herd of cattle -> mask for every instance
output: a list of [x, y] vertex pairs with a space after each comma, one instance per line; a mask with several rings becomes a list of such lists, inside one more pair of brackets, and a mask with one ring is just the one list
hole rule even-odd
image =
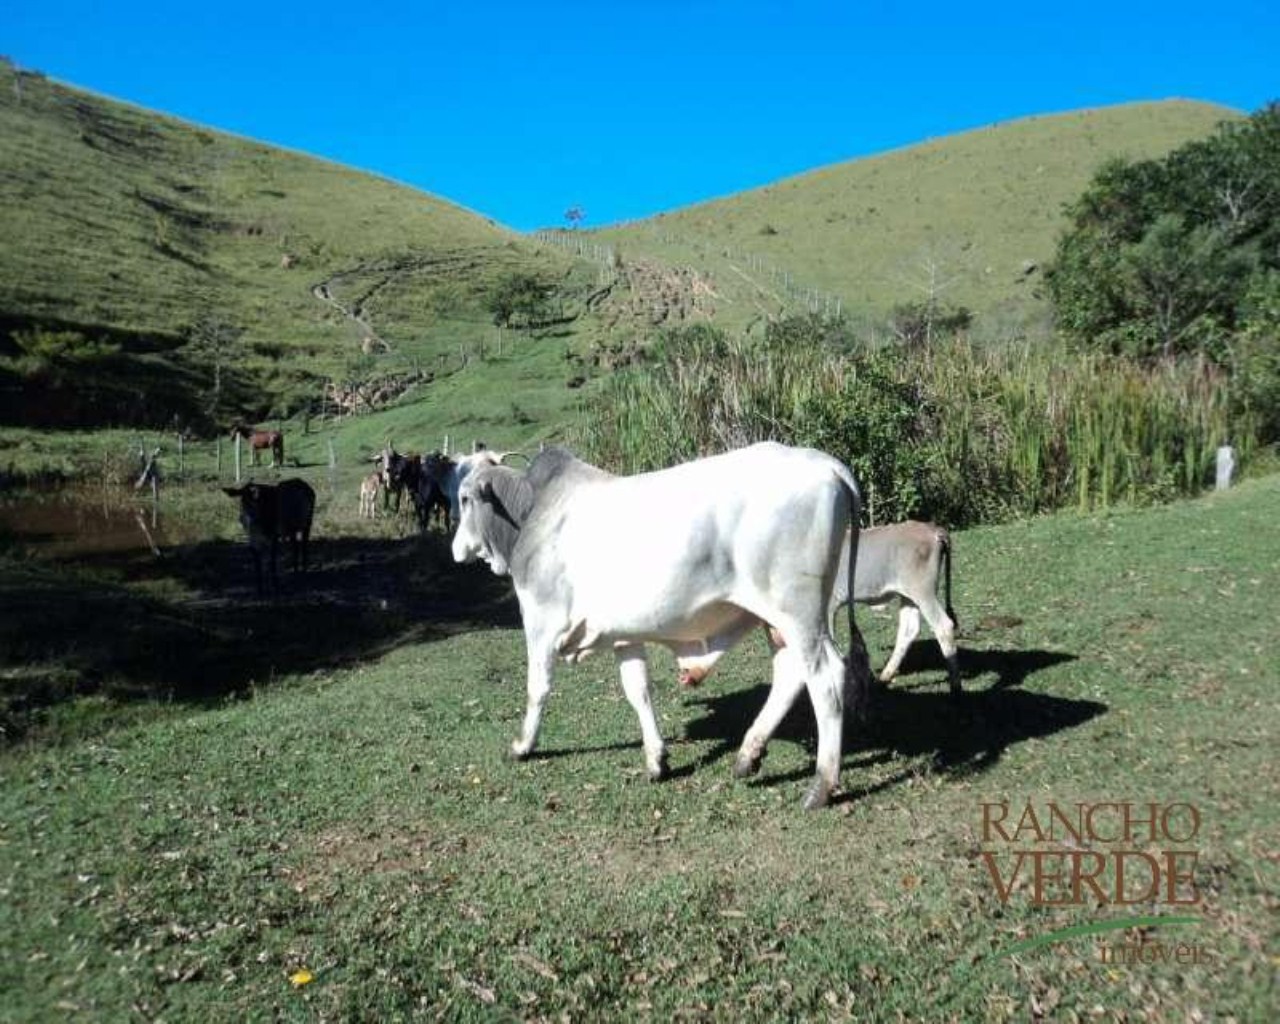
[[[607, 649], [617, 658], [624, 693], [639, 719], [648, 774], [655, 781], [667, 774], [667, 751], [651, 704], [646, 644], [657, 643], [674, 652], [682, 685], [698, 685], [729, 648], [760, 627], [773, 651], [771, 691], [740, 747], [734, 772], [742, 777], [758, 770], [769, 740], [802, 690], [808, 691], [818, 721], [817, 769], [804, 806], [823, 807], [838, 783], [844, 708], [861, 709], [871, 693], [871, 672], [853, 606], [899, 600], [898, 638], [879, 679], [892, 680], [925, 617], [943, 651], [952, 693], [959, 693], [949, 535], [939, 526], [914, 522], [860, 529], [861, 495], [846, 465], [819, 451], [765, 443], [630, 478], [613, 476], [559, 448], [547, 448], [522, 471], [504, 464], [509, 455], [481, 449], [466, 457], [405, 457], [387, 447], [360, 489], [360, 514], [375, 515], [379, 492], [386, 509], [408, 491], [422, 529], [442, 521], [458, 563], [484, 561], [495, 574], [510, 577], [520, 606], [528, 658], [526, 713], [511, 754], [524, 759], [534, 751], [555, 663]], [[262, 592], [264, 558], [269, 559], [273, 588], [278, 541], [289, 538], [295, 568], [305, 565], [316, 496], [308, 483], [293, 478], [275, 485], [251, 484], [225, 492], [237, 498]], [[851, 647], [843, 658], [834, 642], [836, 614], [846, 607]]]

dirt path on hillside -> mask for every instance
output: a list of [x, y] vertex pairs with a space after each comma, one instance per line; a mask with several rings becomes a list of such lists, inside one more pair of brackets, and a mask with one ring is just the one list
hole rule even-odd
[[[378, 336], [375, 329], [366, 317], [363, 302], [350, 308], [332, 294], [331, 286], [338, 280], [348, 274], [339, 274], [311, 287], [313, 297], [329, 306], [355, 327], [361, 340], [361, 346], [366, 352], [379, 350], [390, 351], [390, 345]], [[389, 277], [378, 290], [391, 281]]]

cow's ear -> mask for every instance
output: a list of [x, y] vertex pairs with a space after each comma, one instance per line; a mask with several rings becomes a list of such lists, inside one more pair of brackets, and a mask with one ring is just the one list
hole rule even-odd
[[233, 498], [241, 496], [243, 492], [243, 488], [238, 489], [234, 488], [223, 487], [222, 490], [225, 494]]

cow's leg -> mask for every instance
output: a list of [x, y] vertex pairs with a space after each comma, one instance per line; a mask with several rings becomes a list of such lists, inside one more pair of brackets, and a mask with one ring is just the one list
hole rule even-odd
[[909, 648], [918, 635], [920, 626], [920, 608], [905, 598], [901, 598], [899, 609], [897, 636], [892, 654], [879, 674], [880, 681], [887, 684], [895, 677]]
[[818, 745], [815, 779], [805, 799], [805, 809], [821, 808], [827, 804], [839, 781], [843, 724], [843, 701], [845, 677], [844, 662], [838, 649], [829, 637], [824, 637], [814, 643], [815, 650], [805, 661], [803, 668], [806, 683], [817, 721]]
[[638, 717], [642, 733], [647, 771], [651, 781], [661, 781], [668, 772], [667, 753], [652, 706], [645, 647], [641, 645], [628, 645], [616, 648], [615, 652], [619, 665], [620, 675], [624, 693]]
[[804, 802], [805, 809], [816, 809], [825, 806], [838, 785], [842, 742], [845, 668], [839, 651], [825, 629], [825, 608], [817, 620], [818, 629], [805, 628], [809, 624], [794, 620], [779, 620], [775, 626], [792, 658], [795, 669], [803, 680], [812, 702], [817, 725], [818, 741], [815, 776]]
[[919, 602], [919, 609], [928, 623], [936, 638], [948, 667], [949, 687], [952, 695], [958, 695], [962, 693], [955, 636], [955, 624], [935, 595], [930, 594]]
[[770, 739], [794, 703], [804, 685], [804, 676], [789, 649], [784, 647], [776, 650], [773, 657], [773, 672], [771, 688], [765, 704], [745, 736], [734, 767], [734, 774], [741, 779], [758, 771]]
[[511, 744], [511, 755], [517, 759], [524, 759], [532, 753], [536, 745], [544, 706], [552, 688], [552, 674], [555, 658], [554, 644], [543, 640], [539, 634], [531, 634], [527, 641], [527, 655], [528, 659], [526, 711], [520, 737]]

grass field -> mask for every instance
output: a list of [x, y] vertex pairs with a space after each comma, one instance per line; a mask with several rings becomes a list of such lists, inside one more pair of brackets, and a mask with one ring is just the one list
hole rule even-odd
[[[538, 756], [519, 765], [504, 757], [523, 706], [523, 643], [507, 585], [480, 568], [455, 568], [439, 540], [405, 537], [389, 522], [362, 528], [343, 504], [326, 505], [313, 569], [273, 608], [249, 599], [243, 550], [223, 539], [195, 540], [154, 557], [115, 552], [61, 564], [7, 550], [0, 579], [0, 662], [8, 705], [29, 697], [23, 731], [0, 756], [1, 1020], [815, 1019], [900, 1020], [1269, 1020], [1276, 1005], [1280, 828], [1277, 823], [1275, 634], [1280, 544], [1273, 522], [1280, 478], [1273, 475], [1198, 501], [1097, 517], [1059, 516], [958, 533], [955, 544], [965, 705], [951, 705], [937, 648], [923, 640], [868, 724], [848, 726], [841, 799], [826, 813], [799, 810], [814, 747], [811, 713], [796, 709], [754, 781], [732, 780], [733, 751], [763, 698], [763, 645], [751, 639], [702, 690], [678, 691], [670, 658], [654, 656], [658, 712], [671, 747], [673, 779], [655, 786], [645, 781], [637, 726], [606, 658], [561, 671]], [[1115, 932], [1011, 952], [1011, 947], [1065, 927], [1188, 910], [1164, 905], [1034, 908], [1023, 885], [1002, 904], [983, 863], [982, 802], [1190, 802], [1199, 809], [1196, 924]], [[1143, 938], [1199, 948], [1204, 964], [1101, 964], [1098, 944]], [[874, 659], [888, 653], [893, 623], [866, 613]]]

